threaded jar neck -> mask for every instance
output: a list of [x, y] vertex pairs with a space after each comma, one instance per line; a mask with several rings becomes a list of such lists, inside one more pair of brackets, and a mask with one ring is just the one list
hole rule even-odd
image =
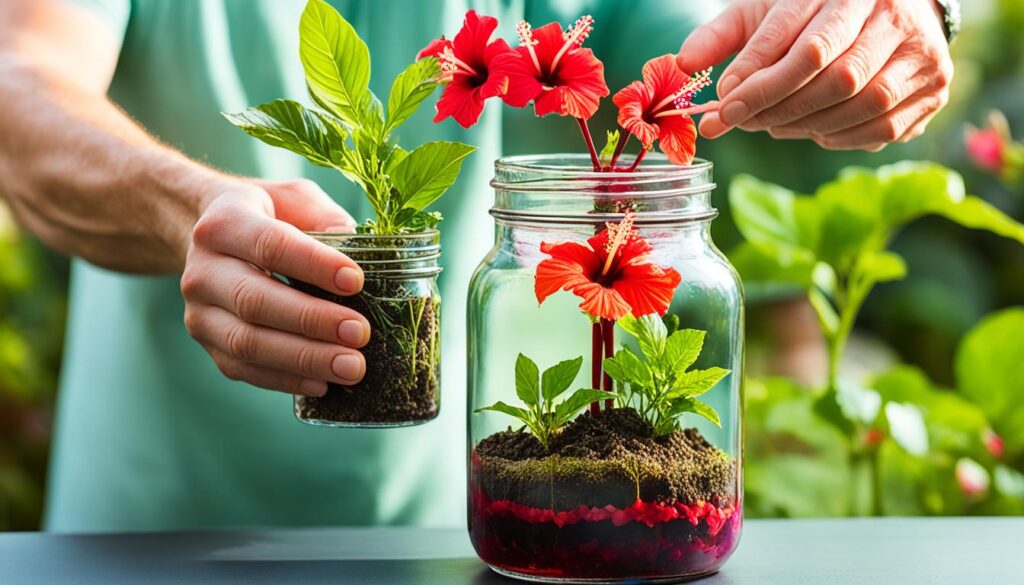
[[441, 269], [438, 263], [441, 254], [440, 233], [437, 229], [415, 234], [401, 235], [352, 234], [308, 232], [308, 235], [348, 256], [360, 266], [367, 278], [403, 279], [430, 276], [440, 273]]

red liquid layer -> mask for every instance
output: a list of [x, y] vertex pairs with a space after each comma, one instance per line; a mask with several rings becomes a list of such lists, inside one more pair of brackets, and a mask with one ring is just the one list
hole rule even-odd
[[471, 487], [469, 525], [471, 539], [478, 554], [485, 562], [497, 568], [522, 574], [550, 578], [581, 579], [662, 579], [704, 574], [717, 570], [737, 545], [742, 522], [739, 507], [732, 504], [719, 506], [706, 502], [687, 504], [637, 501], [625, 508], [581, 506], [575, 509], [559, 511], [533, 507], [506, 500], [490, 500], [477, 485]]

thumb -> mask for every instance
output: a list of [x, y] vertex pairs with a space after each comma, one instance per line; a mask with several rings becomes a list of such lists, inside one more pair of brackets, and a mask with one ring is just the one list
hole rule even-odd
[[351, 232], [355, 230], [356, 223], [352, 216], [333, 200], [313, 181], [306, 179], [287, 181], [274, 181], [256, 180], [257, 184], [269, 194], [274, 203], [275, 215], [277, 219], [293, 225], [303, 231], [320, 232]]
[[733, 2], [713, 20], [695, 29], [684, 41], [676, 58], [677, 65], [684, 71], [691, 74], [720, 63], [742, 48], [754, 32], [745, 25], [749, 20], [747, 12], [753, 9], [749, 3], [741, 2]]

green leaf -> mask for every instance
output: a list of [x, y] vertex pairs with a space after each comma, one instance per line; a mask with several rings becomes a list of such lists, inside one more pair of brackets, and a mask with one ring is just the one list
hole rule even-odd
[[730, 184], [729, 201], [737, 227], [746, 239], [766, 253], [775, 257], [780, 264], [786, 266], [796, 263], [813, 263], [818, 231], [817, 211], [812, 200], [776, 185], [760, 181], [748, 175], [739, 175]]
[[670, 336], [679, 330], [680, 324], [680, 319], [678, 315], [674, 314], [667, 314], [662, 317], [662, 320], [666, 327], [666, 333]]
[[687, 397], [681, 397], [673, 400], [666, 414], [669, 418], [674, 418], [686, 413], [695, 413], [705, 418], [721, 428], [721, 422], [718, 413], [709, 405], [703, 402]]
[[706, 333], [705, 331], [692, 329], [683, 329], [671, 334], [667, 340], [664, 354], [667, 365], [674, 370], [677, 374], [682, 375], [697, 359], [702, 349]]
[[309, 0], [302, 14], [299, 27], [300, 43], [300, 56], [308, 83], [315, 91], [318, 98], [328, 105], [330, 110], [352, 127], [363, 125], [364, 110], [369, 100], [370, 59], [369, 50], [350, 24], [333, 8], [322, 0]]
[[439, 198], [457, 179], [463, 159], [476, 149], [475, 147], [456, 142], [445, 142], [437, 141], [424, 144], [410, 152], [406, 157], [396, 164], [390, 176], [401, 196], [402, 207], [409, 207], [415, 209], [423, 209]]
[[874, 282], [886, 282], [904, 279], [907, 272], [906, 264], [902, 257], [895, 253], [887, 251], [869, 251], [860, 255], [857, 261], [857, 270], [863, 276]]
[[603, 360], [604, 371], [613, 379], [621, 384], [628, 384], [644, 388], [650, 388], [653, 384], [652, 374], [647, 365], [628, 348], [624, 347], [613, 356]]
[[436, 227], [443, 218], [440, 212], [428, 212], [407, 208], [402, 208], [394, 217], [394, 228], [412, 233], [422, 232]]
[[303, 156], [316, 165], [328, 167], [337, 167], [342, 162], [334, 153], [345, 150], [346, 131], [342, 126], [327, 116], [313, 110], [308, 110], [299, 103], [291, 100], [275, 100], [235, 114], [224, 113], [225, 118], [248, 134], [272, 146], [284, 148]]
[[947, 204], [938, 210], [937, 213], [963, 226], [975, 229], [982, 229], [1024, 244], [1024, 225], [1016, 221], [983, 200], [973, 196], [969, 196], [958, 202]]
[[985, 318], [966, 335], [957, 351], [955, 362], [955, 369], [958, 389], [981, 408], [997, 433], [1003, 437], [1008, 453], [1024, 454], [1024, 382], [1024, 308], [1012, 308], [995, 313]]
[[615, 394], [595, 389], [578, 389], [567, 399], [556, 406], [555, 411], [556, 426], [562, 426], [567, 422], [581, 410], [597, 400], [615, 399]]
[[920, 408], [912, 404], [906, 404], [894, 402], [888, 402], [884, 408], [884, 412], [891, 436], [895, 442], [907, 452], [916, 456], [925, 456], [928, 451], [928, 435], [923, 414]]
[[726, 376], [731, 372], [726, 369], [718, 367], [712, 367], [704, 370], [693, 370], [682, 374], [677, 377], [675, 383], [668, 393], [669, 398], [684, 397], [693, 397], [701, 395], [707, 392]]
[[550, 402], [567, 390], [577, 376], [583, 363], [582, 356], [574, 359], [562, 361], [543, 372], [542, 379], [542, 388], [543, 396], [546, 401]]
[[812, 287], [808, 292], [808, 301], [818, 317], [820, 326], [826, 335], [834, 335], [839, 328], [840, 320], [836, 310], [828, 299], [820, 289], [816, 287]]
[[607, 132], [607, 137], [606, 142], [599, 155], [599, 161], [602, 166], [609, 165], [617, 147], [620, 137], [620, 132], [617, 130]]
[[534, 406], [540, 403], [539, 375], [539, 370], [535, 362], [523, 354], [519, 354], [515, 368], [515, 386], [518, 397], [528, 406]]
[[700, 401], [694, 401], [693, 412], [703, 417], [716, 425], [716, 426], [721, 427], [721, 422], [718, 413], [709, 405]]
[[490, 406], [480, 408], [473, 411], [478, 413], [480, 412], [491, 411], [503, 413], [515, 417], [530, 426], [533, 422], [530, 413], [521, 408], [509, 405], [500, 401]]
[[638, 318], [628, 314], [618, 320], [617, 324], [624, 330], [636, 338], [641, 351], [651, 363], [659, 362], [665, 350], [667, 335], [667, 328], [660, 317], [654, 313]]
[[428, 57], [414, 62], [398, 75], [394, 81], [389, 95], [387, 113], [387, 121], [385, 134], [389, 134], [417, 110], [421, 104], [434, 90], [438, 85], [437, 79], [440, 74], [440, 68], [438, 60], [434, 57]]
[[890, 229], [896, 228], [924, 215], [937, 212], [949, 204], [954, 204], [964, 199], [965, 191], [963, 179], [955, 172], [935, 163], [915, 161], [904, 161], [881, 167], [875, 171], [864, 170], [878, 176], [882, 189], [882, 214]]
[[728, 258], [740, 275], [745, 285], [749, 283], [763, 283], [779, 285], [793, 285], [803, 288], [809, 288], [812, 284], [816, 263], [809, 257], [792, 260], [786, 264], [781, 263], [780, 258], [786, 256], [772, 245], [764, 244], [757, 246], [748, 241], [740, 243], [729, 252]]

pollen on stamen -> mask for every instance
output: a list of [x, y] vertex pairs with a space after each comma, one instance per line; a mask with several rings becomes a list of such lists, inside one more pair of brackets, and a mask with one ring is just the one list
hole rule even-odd
[[578, 47], [586, 40], [593, 30], [593, 26], [594, 20], [592, 16], [588, 15], [584, 15], [577, 20], [574, 25], [563, 33], [563, 39], [567, 42], [571, 43]]
[[521, 20], [516, 26], [516, 30], [519, 38], [521, 46], [528, 47], [534, 46], [539, 42], [532, 37], [532, 27], [526, 20]]
[[629, 211], [625, 215], [622, 221], [617, 224], [611, 223], [606, 224], [609, 234], [606, 251], [610, 257], [614, 256], [617, 250], [631, 239], [636, 236], [633, 226], [636, 216], [635, 212]]
[[693, 98], [703, 89], [711, 85], [711, 81], [710, 76], [712, 69], [708, 68], [693, 75], [676, 93], [677, 97], [673, 101], [673, 105], [674, 109], [683, 109], [691, 107]]

